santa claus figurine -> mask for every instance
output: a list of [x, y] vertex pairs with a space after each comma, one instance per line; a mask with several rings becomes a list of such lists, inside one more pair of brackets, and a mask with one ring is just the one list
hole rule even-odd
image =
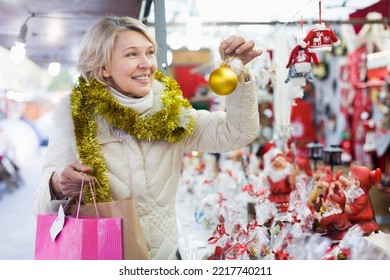
[[272, 157], [278, 153], [279, 153], [279, 151], [276, 147], [275, 143], [273, 141], [269, 141], [259, 148], [258, 155], [261, 159], [260, 163], [259, 164], [259, 169], [267, 173], [269, 168], [270, 168], [270, 165]]
[[290, 192], [294, 189], [295, 181], [295, 173], [292, 167], [291, 159], [285, 155], [280, 153], [271, 158], [271, 165], [269, 171], [268, 169], [267, 181], [269, 185], [269, 194], [268, 198], [271, 202], [279, 204], [289, 203], [290, 199]]
[[359, 225], [365, 235], [369, 235], [373, 232], [377, 232], [379, 228], [377, 222], [376, 224], [374, 213], [369, 196], [369, 191], [371, 187], [377, 184], [381, 181], [382, 175], [380, 168], [371, 171], [368, 167], [351, 164], [348, 176], [340, 176], [340, 182], [344, 185], [345, 189], [344, 191], [347, 199], [345, 210], [349, 221], [354, 225]]
[[346, 197], [343, 191], [342, 192], [337, 186], [332, 194], [327, 195], [325, 199], [322, 197], [322, 206], [325, 210], [323, 214], [319, 212], [314, 212], [313, 217], [318, 220], [320, 224], [327, 231], [326, 235], [333, 240], [338, 241], [342, 239], [352, 225], [347, 218], [345, 211]]
[[308, 198], [308, 207], [313, 213], [317, 203], [317, 198], [321, 195], [325, 197], [328, 193], [329, 187], [334, 185], [338, 182], [339, 178], [342, 174], [342, 170], [338, 171], [335, 175], [332, 171], [330, 167], [323, 165], [316, 170], [313, 177], [313, 187], [310, 194]]

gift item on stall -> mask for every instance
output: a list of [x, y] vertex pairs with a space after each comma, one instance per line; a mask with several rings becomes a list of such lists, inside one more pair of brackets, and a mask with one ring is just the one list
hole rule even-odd
[[316, 169], [313, 175], [313, 179], [311, 183], [312, 185], [310, 189], [310, 193], [308, 197], [307, 205], [313, 212], [317, 203], [317, 198], [321, 195], [326, 196], [331, 185], [334, 185], [339, 178], [342, 174], [342, 170], [340, 170], [334, 174], [331, 169], [331, 168], [325, 165], [323, 165]]
[[223, 200], [221, 193], [217, 192], [219, 193], [211, 193], [205, 196], [195, 213], [195, 217], [197, 222], [202, 223], [207, 229], [210, 225], [214, 225], [218, 223], [218, 214], [219, 210], [218, 210]]
[[369, 194], [370, 189], [381, 181], [382, 175], [381, 171], [379, 168], [372, 170], [365, 166], [351, 164], [348, 176], [340, 176], [339, 180], [345, 189], [346, 201], [345, 211], [348, 219], [353, 225], [359, 225], [366, 236], [374, 232], [378, 232], [379, 227], [375, 220], [375, 217]]
[[272, 202], [279, 204], [288, 203], [289, 201], [291, 191], [294, 189], [294, 173], [292, 168], [291, 159], [283, 154], [278, 154], [271, 159], [271, 167], [267, 175], [267, 181], [269, 185], [270, 195], [269, 193], [268, 199]]
[[261, 146], [260, 147], [258, 153], [257, 153], [260, 159], [259, 167], [260, 171], [264, 171], [267, 172], [271, 165], [271, 158], [278, 153], [279, 149], [278, 150], [274, 141], [267, 141], [266, 143]]
[[321, 199], [322, 205], [325, 210], [323, 214], [318, 211], [314, 212], [314, 216], [319, 222], [322, 227], [326, 229], [326, 235], [333, 240], [341, 240], [352, 225], [348, 220], [346, 215], [345, 210], [346, 197], [343, 191], [336, 187], [333, 193], [328, 194], [325, 198], [318, 198], [318, 200]]
[[389, 259], [388, 253], [381, 250], [377, 247], [370, 244], [367, 240], [368, 237], [365, 237], [361, 229], [358, 225], [352, 225], [347, 232], [341, 240], [337, 243], [331, 243], [323, 255], [321, 260], [368, 260], [373, 259], [378, 260]]
[[[213, 195], [204, 196], [210, 211], [216, 211], [212, 216], [217, 217], [216, 224], [212, 227], [201, 227], [202, 232], [195, 234], [208, 244], [203, 248], [207, 251], [200, 250], [199, 258], [211, 260], [265, 260], [336, 259], [358, 260], [363, 259], [390, 259], [389, 255], [380, 248], [373, 246], [372, 241], [365, 240], [360, 226], [340, 218], [336, 210], [341, 208], [347, 201], [347, 195], [335, 186], [341, 187], [340, 179], [342, 170], [333, 173], [328, 166], [320, 166], [321, 173], [317, 170], [314, 174], [317, 180], [325, 180], [328, 187], [324, 188], [324, 203], [331, 201], [335, 212], [327, 211], [323, 206], [319, 211], [324, 223], [334, 217], [328, 228], [319, 223], [316, 232], [312, 231], [314, 220], [313, 210], [307, 202], [314, 188], [312, 180], [305, 180], [300, 176], [296, 176], [295, 188], [289, 193], [289, 202], [276, 204], [268, 199], [270, 190], [264, 181], [264, 170], [253, 179], [253, 174], [249, 174], [249, 181], [243, 177], [237, 178], [232, 177], [233, 173], [223, 171], [219, 173], [218, 178], [211, 181], [210, 187], [217, 192]], [[205, 208], [201, 201], [199, 208], [195, 207], [194, 229], [199, 227], [196, 214]], [[247, 206], [249, 201], [253, 204], [255, 215], [248, 215]], [[226, 156], [221, 155], [221, 166], [225, 165]], [[208, 178], [199, 176], [193, 179], [203, 181]], [[197, 191], [185, 195], [195, 198]], [[198, 188], [205, 188], [203, 184], [193, 184]], [[191, 237], [193, 244], [197, 244], [196, 237]], [[228, 175], [231, 180], [221, 179]], [[333, 231], [343, 236], [332, 235]], [[347, 227], [336, 227], [341, 224]], [[346, 214], [344, 210], [344, 219]]]

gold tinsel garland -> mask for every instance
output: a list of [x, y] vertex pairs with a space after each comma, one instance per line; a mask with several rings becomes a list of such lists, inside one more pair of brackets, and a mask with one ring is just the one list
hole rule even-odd
[[[133, 137], [150, 141], [154, 140], [163, 139], [171, 143], [177, 143], [192, 132], [194, 125], [194, 119], [188, 111], [188, 123], [185, 127], [179, 127], [179, 122], [183, 109], [188, 110], [192, 108], [190, 102], [182, 97], [182, 92], [178, 84], [173, 78], [166, 76], [158, 70], [155, 75], [156, 79], [164, 84], [165, 88], [161, 97], [162, 109], [151, 116], [140, 116], [138, 112], [128, 107], [122, 106], [112, 95], [108, 90], [106, 86], [95, 79], [87, 83], [81, 76], [77, 85], [72, 88], [71, 95], [72, 118], [73, 118], [75, 138], [80, 160], [83, 164], [92, 167], [93, 171], [90, 175], [95, 177], [99, 183], [100, 187], [96, 189], [96, 198], [97, 202], [104, 202], [112, 200], [109, 184], [108, 174], [104, 158], [101, 152], [101, 147], [97, 140], [97, 123], [94, 115], [96, 114], [102, 117], [111, 125], [126, 132]], [[92, 197], [89, 191], [86, 189], [86, 203], [92, 203]]]

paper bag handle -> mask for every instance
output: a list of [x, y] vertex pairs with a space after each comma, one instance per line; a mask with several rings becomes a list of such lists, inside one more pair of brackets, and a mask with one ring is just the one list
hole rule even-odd
[[95, 190], [95, 181], [98, 185], [97, 179], [93, 177], [92, 178], [89, 176], [85, 176], [83, 173], [83, 176], [80, 191], [78, 202], [76, 215], [76, 219], [78, 219], [80, 210], [82, 197], [85, 185], [85, 177], [89, 178], [87, 179], [90, 187], [90, 189], [92, 196], [95, 209], [97, 217], [99, 217], [99, 216], [96, 203]]

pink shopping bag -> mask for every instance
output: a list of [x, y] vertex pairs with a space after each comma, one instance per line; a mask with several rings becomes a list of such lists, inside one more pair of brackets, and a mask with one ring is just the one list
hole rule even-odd
[[[84, 185], [84, 180], [83, 180], [76, 212], [76, 216], [65, 216], [62, 205], [59, 209], [58, 215], [46, 214], [37, 215], [37, 220], [35, 250], [35, 259], [54, 260], [119, 260], [123, 259], [122, 235], [122, 219], [119, 217], [99, 217], [99, 215], [96, 201], [94, 201], [96, 216], [79, 216], [80, 208]], [[94, 197], [93, 186], [94, 182], [89, 179], [89, 184]]]
[[53, 242], [50, 233], [50, 229], [53, 223], [57, 219], [57, 215], [37, 215], [36, 241], [35, 246], [35, 259], [40, 260], [119, 260], [123, 259], [122, 252], [122, 237], [121, 218], [76, 217], [66, 216], [63, 228]]

